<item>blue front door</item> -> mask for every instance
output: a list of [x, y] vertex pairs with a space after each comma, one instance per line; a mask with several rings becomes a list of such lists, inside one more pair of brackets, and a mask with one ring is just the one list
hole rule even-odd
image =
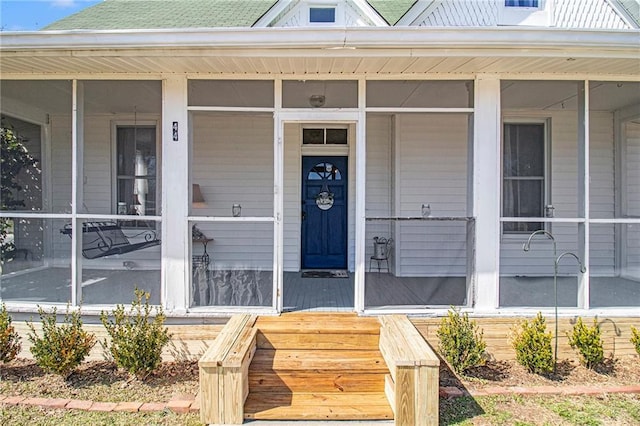
[[347, 167], [347, 157], [304, 156], [302, 163], [302, 269], [346, 269], [347, 265]]

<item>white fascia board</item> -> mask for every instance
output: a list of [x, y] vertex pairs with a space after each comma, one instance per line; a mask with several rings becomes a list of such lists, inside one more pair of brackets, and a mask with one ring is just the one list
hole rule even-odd
[[235, 50], [235, 54], [243, 52], [265, 56], [287, 55], [292, 56], [317, 55], [319, 50], [328, 56], [386, 56], [395, 53], [399, 56], [443, 55], [462, 56], [485, 56], [489, 54], [503, 56], [558, 56], [574, 54], [581, 57], [611, 57], [640, 58], [640, 30], [573, 30], [541, 28], [442, 28], [389, 27], [385, 28], [247, 28], [115, 31], [64, 31], [0, 32], [0, 52], [14, 54], [51, 51], [58, 55], [64, 52], [70, 56], [82, 51], [87, 56], [121, 55], [124, 50], [138, 51], [143, 50], [148, 54], [164, 56], [167, 49], [172, 50], [171, 54], [178, 54], [181, 50], [204, 49], [212, 51]]

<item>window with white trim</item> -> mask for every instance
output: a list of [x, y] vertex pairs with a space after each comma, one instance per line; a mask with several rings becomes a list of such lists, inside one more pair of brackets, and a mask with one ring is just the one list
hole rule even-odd
[[537, 0], [505, 0], [505, 7], [517, 7], [538, 8], [539, 6], [539, 1]]
[[156, 141], [156, 126], [125, 126], [117, 125], [116, 130], [116, 187], [117, 209], [116, 213], [120, 214], [143, 215], [156, 215], [156, 190], [157, 168]]
[[309, 23], [326, 24], [331, 24], [336, 22], [336, 6], [309, 6]]
[[[503, 185], [502, 192], [503, 206], [502, 217], [543, 217], [546, 197], [546, 172], [547, 168], [546, 159], [546, 124], [539, 122], [510, 122], [504, 124], [503, 157]], [[528, 233], [544, 228], [544, 222], [503, 222], [503, 233]]]

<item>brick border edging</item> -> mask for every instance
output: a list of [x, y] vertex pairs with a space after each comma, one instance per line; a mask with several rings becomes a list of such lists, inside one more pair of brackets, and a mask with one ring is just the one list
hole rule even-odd
[[[146, 402], [97, 402], [85, 400], [13, 396], [0, 396], [0, 406], [35, 406], [50, 409], [67, 409], [102, 412], [158, 412], [166, 410], [179, 414], [195, 413], [200, 411], [199, 399], [195, 396], [179, 395], [173, 398], [168, 403]], [[447, 387], [440, 387], [439, 392], [441, 398], [455, 398], [465, 396], [477, 397], [482, 396], [507, 395], [591, 395], [623, 393], [628, 394], [635, 393], [640, 394], [640, 385], [629, 385], [627, 386], [606, 386], [602, 387], [590, 386], [573, 386], [565, 387], [545, 386], [523, 387], [516, 386], [508, 387], [490, 387], [480, 390], [463, 390], [453, 386]]]
[[167, 410], [180, 414], [199, 412], [199, 400], [195, 397], [180, 397], [174, 398], [165, 403], [149, 402], [97, 402], [86, 400], [32, 397], [12, 396], [0, 396], [0, 405], [7, 406], [34, 406], [51, 409], [69, 409], [100, 412], [159, 412]]
[[616, 394], [620, 393], [631, 394], [636, 393], [640, 394], [640, 385], [614, 386], [585, 386], [565, 386], [561, 387], [551, 386], [542, 386], [524, 387], [520, 386], [500, 387], [489, 387], [479, 390], [463, 390], [456, 387], [440, 387], [440, 397], [451, 398], [466, 396], [470, 396], [474, 397], [481, 396], [510, 395], [587, 395]]

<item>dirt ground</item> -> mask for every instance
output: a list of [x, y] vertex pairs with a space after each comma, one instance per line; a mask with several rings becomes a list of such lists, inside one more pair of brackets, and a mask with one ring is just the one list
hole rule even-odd
[[[147, 402], [165, 402], [178, 394], [195, 395], [198, 391], [198, 362], [163, 363], [159, 369], [143, 381], [130, 378], [127, 373], [117, 369], [112, 362], [101, 361], [85, 362], [66, 380], [56, 375], [46, 373], [31, 360], [19, 359], [7, 364], [0, 364], [0, 394], [7, 396], [12, 395], [81, 399], [109, 402], [134, 401]], [[586, 385], [607, 386], [640, 384], [640, 357], [626, 357], [614, 360], [608, 360], [597, 370], [590, 370], [571, 360], [560, 360], [556, 372], [545, 376], [529, 373], [514, 361], [490, 361], [485, 366], [474, 368], [466, 376], [455, 375], [443, 361], [440, 371], [440, 386], [455, 386], [461, 389], [470, 391], [499, 386], [555, 386], [560, 387]]]
[[530, 387], [535, 386], [554, 386], [561, 387], [590, 385], [601, 386], [636, 385], [640, 384], [640, 358], [634, 356], [621, 358], [613, 360], [608, 359], [600, 366], [594, 370], [587, 369], [576, 360], [560, 360], [557, 365], [556, 372], [545, 375], [534, 374], [529, 372], [515, 361], [490, 361], [484, 366], [473, 368], [464, 376], [454, 374], [445, 363], [441, 363], [440, 374], [440, 386], [456, 386], [470, 391], [499, 386], [509, 387], [516, 386]]

